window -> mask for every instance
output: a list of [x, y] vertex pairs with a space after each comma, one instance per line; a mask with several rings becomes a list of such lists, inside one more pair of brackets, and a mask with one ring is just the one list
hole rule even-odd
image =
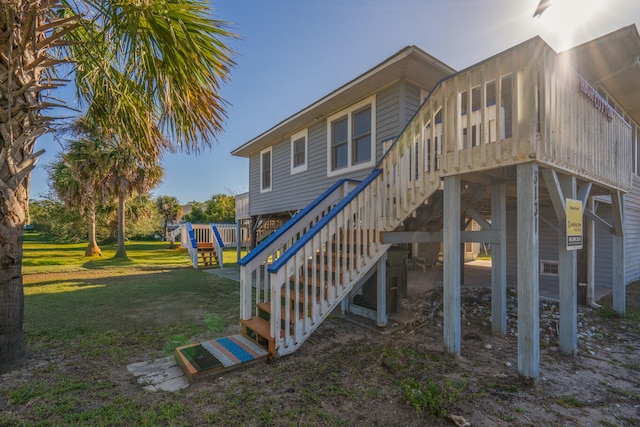
[[373, 166], [375, 161], [375, 95], [349, 108], [328, 118], [327, 131], [328, 135], [327, 174], [331, 176], [368, 167]]
[[305, 171], [307, 170], [308, 148], [308, 132], [306, 129], [291, 136], [291, 173], [293, 174]]
[[270, 147], [260, 152], [260, 191], [263, 192], [271, 191], [272, 185], [272, 148]]
[[558, 261], [549, 261], [541, 260], [540, 263], [540, 274], [544, 275], [553, 276], [558, 276], [559, 274], [558, 265], [559, 265]]

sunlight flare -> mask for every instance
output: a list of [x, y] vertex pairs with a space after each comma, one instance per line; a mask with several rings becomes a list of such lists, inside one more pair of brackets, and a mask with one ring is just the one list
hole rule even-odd
[[541, 11], [536, 10], [537, 17], [535, 19], [539, 21], [544, 27], [546, 31], [557, 37], [558, 43], [557, 49], [563, 50], [570, 47], [575, 44], [578, 33], [583, 32], [594, 23], [598, 16], [607, 6], [609, 0], [557, 0], [553, 1], [542, 2], [546, 7]]

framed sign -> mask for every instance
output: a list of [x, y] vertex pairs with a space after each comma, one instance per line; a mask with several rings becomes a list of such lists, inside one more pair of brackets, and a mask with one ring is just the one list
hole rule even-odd
[[566, 198], [566, 239], [567, 250], [575, 250], [582, 249], [583, 245], [583, 205], [581, 200], [570, 199]]

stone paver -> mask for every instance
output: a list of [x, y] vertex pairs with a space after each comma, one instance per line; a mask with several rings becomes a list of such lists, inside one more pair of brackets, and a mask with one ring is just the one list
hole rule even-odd
[[180, 367], [177, 364], [173, 356], [168, 356], [151, 361], [140, 362], [128, 365], [127, 369], [137, 380], [139, 384], [143, 385], [143, 389], [149, 391], [176, 391], [188, 387], [190, 383]]

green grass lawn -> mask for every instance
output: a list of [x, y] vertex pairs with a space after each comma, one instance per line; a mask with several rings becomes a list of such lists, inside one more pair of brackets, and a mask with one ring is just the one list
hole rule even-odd
[[[23, 278], [25, 297], [24, 329], [27, 354], [24, 368], [14, 371], [16, 383], [0, 381], [0, 425], [152, 425], [180, 423], [184, 404], [170, 405], [160, 402], [149, 405], [142, 394], [140, 400], [131, 400], [126, 391], [119, 389], [112, 376], [126, 370], [127, 364], [156, 358], [172, 354], [176, 346], [224, 336], [239, 332], [239, 284], [204, 271], [192, 268], [187, 251], [170, 248], [167, 242], [127, 242], [128, 260], [114, 259], [115, 245], [102, 245], [103, 257], [84, 258], [85, 244], [61, 244], [40, 242], [36, 233], [28, 233], [25, 240], [23, 258]], [[236, 266], [236, 249], [230, 248], [224, 251], [225, 266]]]
[[[94, 269], [124, 267], [167, 267], [190, 266], [190, 260], [186, 251], [178, 249], [169, 249], [169, 243], [157, 241], [130, 241], [126, 243], [127, 254], [130, 260], [114, 259], [117, 245], [113, 244], [100, 245], [103, 255], [89, 258], [84, 256], [87, 243], [62, 244], [38, 241], [38, 233], [26, 233], [23, 246], [23, 274], [63, 272], [86, 269]], [[224, 266], [237, 265], [237, 253], [235, 248], [224, 249]]]
[[[201, 379], [188, 388], [175, 393], [145, 392], [126, 369], [127, 364], [152, 360], [172, 353], [176, 346], [239, 333], [239, 283], [191, 267], [186, 252], [168, 249], [168, 243], [128, 242], [129, 262], [112, 260], [113, 247], [104, 246], [105, 257], [85, 260], [84, 245], [42, 243], [32, 240], [25, 242], [24, 257], [31, 265], [24, 266], [26, 356], [22, 366], [0, 377], [0, 426], [120, 426], [253, 425], [258, 426], [451, 425], [428, 411], [441, 413], [442, 404], [457, 411], [468, 407], [470, 416], [484, 411], [485, 400], [498, 401], [487, 425], [499, 424], [501, 417], [520, 418], [517, 395], [522, 403], [540, 399], [546, 388], [520, 388], [515, 372], [504, 384], [510, 393], [493, 393], [496, 375], [485, 368], [485, 377], [477, 377], [479, 368], [500, 358], [500, 366], [511, 356], [501, 351], [487, 357], [483, 343], [466, 341], [465, 358], [444, 357], [439, 345], [430, 344], [442, 338], [440, 328], [421, 328], [414, 339], [411, 334], [380, 334], [331, 316], [296, 354], [268, 364], [254, 364], [244, 369]], [[638, 370], [637, 349], [631, 340], [612, 345], [627, 346], [629, 355], [616, 361], [615, 372], [627, 368], [625, 375], [633, 379]], [[637, 331], [640, 286], [628, 287], [630, 306], [624, 331]], [[573, 369], [574, 359], [551, 357], [560, 364], [550, 368], [563, 372]], [[634, 405], [638, 398], [634, 388], [617, 392], [616, 403], [622, 396]], [[225, 251], [225, 265], [235, 262], [235, 250]], [[500, 339], [501, 345], [510, 345], [511, 355], [515, 355], [515, 340]], [[539, 412], [537, 402], [526, 415], [533, 417]], [[555, 386], [548, 403], [559, 402]], [[526, 416], [521, 424], [533, 424]]]

